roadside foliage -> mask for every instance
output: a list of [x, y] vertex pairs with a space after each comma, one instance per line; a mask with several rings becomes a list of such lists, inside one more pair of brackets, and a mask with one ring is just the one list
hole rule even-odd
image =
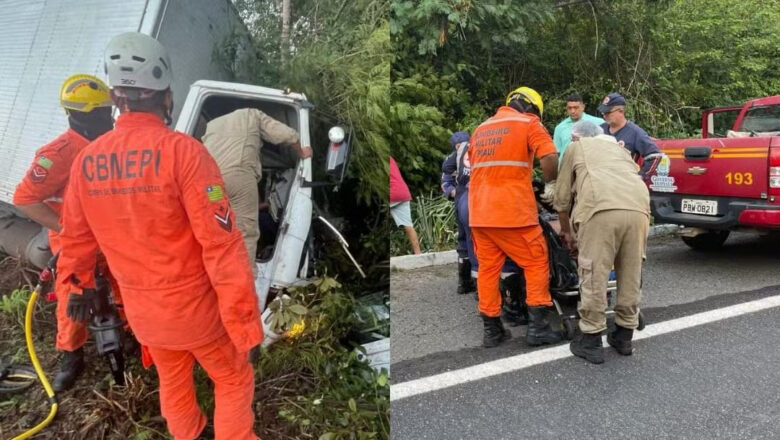
[[[676, 0], [638, 1], [629, 0], [547, 1], [506, 2], [494, 0], [397, 0], [391, 6], [390, 32], [396, 56], [392, 66], [392, 107], [401, 110], [392, 114], [393, 137], [391, 150], [414, 197], [425, 196], [438, 188], [441, 162], [449, 151], [448, 138], [454, 130], [472, 130], [502, 105], [507, 91], [524, 84], [542, 93], [545, 105], [543, 122], [550, 132], [565, 115], [565, 96], [576, 91], [583, 95], [588, 113], [595, 115], [600, 100], [609, 92], [620, 91], [629, 102], [627, 115], [656, 138], [698, 136], [700, 127], [700, 108], [743, 103], [748, 99], [780, 93], [780, 1]], [[393, 234], [393, 254], [402, 248], [403, 235]], [[421, 240], [424, 248], [432, 249], [436, 246]]]

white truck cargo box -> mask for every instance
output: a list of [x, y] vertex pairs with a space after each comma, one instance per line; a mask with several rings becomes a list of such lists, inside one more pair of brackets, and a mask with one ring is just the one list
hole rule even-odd
[[236, 29], [244, 26], [230, 0], [0, 0], [0, 63], [0, 208], [10, 206], [14, 189], [28, 168], [37, 149], [67, 129], [67, 121], [63, 111], [58, 105], [58, 93], [64, 79], [75, 73], [93, 74], [105, 80], [102, 56], [107, 43], [113, 36], [123, 32], [138, 31], [154, 36], [165, 45], [171, 56], [174, 75], [174, 122], [192, 83], [200, 79], [229, 80], [233, 79], [228, 71], [213, 60], [214, 46], [221, 43]]

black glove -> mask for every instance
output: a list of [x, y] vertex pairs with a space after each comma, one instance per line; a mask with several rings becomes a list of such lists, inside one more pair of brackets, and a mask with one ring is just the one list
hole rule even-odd
[[67, 306], [66, 313], [68, 317], [75, 321], [87, 322], [91, 318], [94, 305], [94, 299], [96, 295], [95, 289], [83, 289], [83, 294], [70, 293]]

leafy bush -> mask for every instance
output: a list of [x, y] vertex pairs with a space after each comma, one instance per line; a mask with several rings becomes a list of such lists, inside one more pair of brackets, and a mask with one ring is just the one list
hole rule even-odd
[[0, 299], [0, 313], [12, 316], [23, 329], [28, 299], [30, 296], [30, 291], [25, 289], [15, 289], [10, 294], [1, 296]]
[[[266, 411], [271, 410], [288, 425], [290, 435], [300, 438], [315, 436], [326, 439], [389, 439], [389, 387], [387, 373], [378, 373], [359, 359], [357, 353], [346, 341], [356, 322], [353, 296], [343, 291], [339, 283], [331, 278], [324, 278], [311, 286], [292, 290], [287, 307], [292, 308], [296, 305], [307, 310], [304, 317], [305, 325], [292, 337], [285, 339], [262, 351], [257, 368], [257, 380], [260, 397]], [[296, 312], [290, 322], [300, 318]]]
[[[434, 252], [454, 249], [457, 242], [457, 227], [455, 215], [454, 203], [439, 194], [439, 192], [432, 191], [427, 195], [417, 196], [411, 203], [414, 226], [423, 252]], [[390, 249], [391, 255], [406, 255], [412, 252], [406, 236], [402, 228], [396, 228], [390, 236]]]

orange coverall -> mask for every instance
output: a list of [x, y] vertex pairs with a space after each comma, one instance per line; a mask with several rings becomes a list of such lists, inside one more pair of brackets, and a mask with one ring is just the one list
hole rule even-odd
[[547, 246], [538, 222], [538, 211], [531, 184], [534, 155], [539, 158], [556, 153], [554, 143], [536, 115], [519, 112], [507, 106], [499, 107], [496, 114], [478, 127], [472, 135], [468, 153], [471, 163], [471, 171], [469, 195], [469, 214], [475, 251], [479, 264], [477, 282], [480, 312], [489, 317], [498, 317], [501, 313], [501, 294], [499, 290], [499, 278], [506, 255], [524, 269], [527, 286], [527, 306], [552, 305], [549, 289], [549, 270]]
[[253, 371], [248, 361], [248, 351], [262, 341], [263, 335], [251, 269], [245, 247], [226, 196], [218, 167], [203, 145], [188, 135], [172, 131], [154, 113], [128, 112], [120, 115], [113, 130], [89, 145], [77, 158], [72, 170], [64, 207], [63, 251], [60, 258], [61, 275], [86, 288], [95, 284], [90, 268], [99, 246], [105, 255], [122, 290], [127, 318], [138, 340], [146, 347], [157, 367], [160, 383], [160, 403], [170, 431], [176, 439], [192, 439], [200, 433], [207, 421], [196, 403], [192, 373], [193, 361], [200, 363], [215, 383], [215, 433], [217, 439], [256, 439], [253, 429], [254, 416], [251, 405], [254, 388]]
[[[63, 196], [69, 179], [71, 166], [78, 153], [91, 142], [70, 128], [66, 132], [37, 151], [33, 162], [27, 174], [19, 184], [14, 192], [13, 203], [17, 205], [44, 203], [56, 213], [61, 214]], [[61, 275], [55, 279], [55, 293], [58, 302], [56, 310], [57, 328], [56, 348], [60, 350], [74, 351], [83, 346], [88, 338], [86, 323], [71, 320], [66, 314], [68, 296], [73, 289]], [[119, 290], [102, 260], [101, 269], [110, 283], [116, 304], [122, 304]], [[59, 234], [53, 230], [49, 230], [49, 242], [51, 251], [54, 255], [61, 250]]]

